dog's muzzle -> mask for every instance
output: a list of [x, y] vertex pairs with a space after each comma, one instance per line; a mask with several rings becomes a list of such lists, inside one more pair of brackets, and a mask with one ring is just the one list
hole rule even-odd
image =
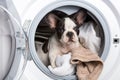
[[70, 39], [67, 41], [73, 42], [73, 38], [74, 34], [73, 32], [69, 32], [65, 35]]

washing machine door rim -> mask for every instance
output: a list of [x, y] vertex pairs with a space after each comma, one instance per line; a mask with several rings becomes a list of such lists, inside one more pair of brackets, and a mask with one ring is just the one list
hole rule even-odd
[[[6, 29], [10, 27], [10, 29], [12, 25], [13, 28], [11, 29], [14, 29], [12, 33], [12, 35], [14, 38], [14, 43], [16, 44], [12, 45], [14, 44], [12, 42], [10, 43], [11, 45], [10, 49], [11, 48], [12, 50], [13, 46], [14, 46], [15, 50], [14, 48], [14, 51], [10, 52], [10, 55], [12, 52], [12, 56], [13, 56], [11, 60], [12, 60], [10, 65], [9, 69], [4, 77], [5, 80], [18, 80], [21, 76], [23, 72], [25, 69], [27, 62], [27, 56], [28, 46], [27, 48], [28, 44], [27, 37], [20, 23], [14, 16], [14, 15], [9, 12], [6, 8], [0, 5], [1, 13], [3, 13], [1, 12], [5, 13], [5, 17], [3, 14], [3, 18], [5, 18], [7, 15], [7, 19], [3, 22], [8, 23], [8, 20], [10, 24], [13, 24], [8, 26], [2, 26], [4, 27], [8, 27], [3, 29]], [[5, 34], [4, 31], [1, 30], [1, 36], [3, 31], [3, 34]], [[8, 33], [7, 35], [11, 35], [11, 31], [10, 30], [10, 34]], [[6, 43], [1, 43], [4, 45]], [[1, 50], [3, 49], [3, 45], [2, 48]], [[5, 58], [3, 61], [4, 63]], [[7, 33], [7, 30], [6, 31]], [[2, 53], [3, 55], [3, 52]]]

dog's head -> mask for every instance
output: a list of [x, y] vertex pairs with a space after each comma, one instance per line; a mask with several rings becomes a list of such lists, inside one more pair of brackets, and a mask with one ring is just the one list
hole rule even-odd
[[84, 21], [86, 17], [86, 10], [82, 9], [77, 12], [69, 16], [67, 16], [63, 18], [61, 18], [52, 13], [49, 13], [47, 16], [47, 22], [49, 25], [51, 29], [55, 29], [57, 36], [58, 40], [62, 43], [64, 44], [68, 44], [73, 43], [78, 41], [79, 28], [81, 24], [83, 24]]

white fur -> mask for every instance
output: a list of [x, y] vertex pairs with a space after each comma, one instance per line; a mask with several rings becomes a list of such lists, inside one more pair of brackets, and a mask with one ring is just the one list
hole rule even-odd
[[62, 76], [71, 75], [75, 73], [75, 65], [70, 64], [71, 54], [72, 53], [67, 53], [69, 54], [65, 54], [61, 56], [59, 54], [56, 59], [56, 66], [58, 67], [55, 68], [50, 67], [52, 66], [48, 66], [49, 70], [56, 75]]
[[92, 22], [87, 22], [89, 23], [86, 23], [79, 28], [80, 32], [79, 36], [81, 44], [82, 43], [84, 44], [82, 45], [89, 49], [95, 53], [99, 53], [98, 52], [100, 48], [100, 45], [101, 41], [100, 37], [98, 37], [97, 38], [96, 33], [94, 29], [94, 26]]
[[59, 41], [57, 41], [55, 36], [52, 36], [49, 40], [49, 56], [50, 62], [52, 67], [56, 67], [55, 61], [57, 56], [58, 55], [62, 54], [61, 49], [60, 51], [60, 46], [58, 42]]

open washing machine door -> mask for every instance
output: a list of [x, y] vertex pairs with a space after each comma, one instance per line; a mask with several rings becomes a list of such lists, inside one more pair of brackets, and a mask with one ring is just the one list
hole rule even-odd
[[2, 6], [0, 6], [0, 80], [18, 80], [21, 75], [23, 72], [25, 68], [27, 61], [26, 42], [27, 39], [24, 32], [21, 26], [14, 16], [4, 7]]

